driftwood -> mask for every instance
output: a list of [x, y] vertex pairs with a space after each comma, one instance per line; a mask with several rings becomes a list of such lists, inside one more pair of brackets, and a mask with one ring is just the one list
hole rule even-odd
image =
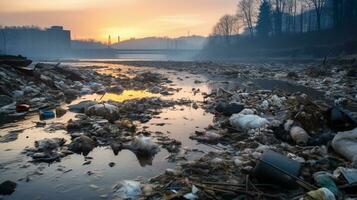
[[224, 193], [233, 195], [240, 194], [245, 194], [253, 197], [256, 196], [262, 196], [279, 199], [282, 199], [282, 195], [278, 194], [271, 194], [262, 192], [248, 191], [244, 190], [246, 189], [238, 188], [232, 188], [221, 186], [209, 186], [197, 183], [194, 184], [194, 185], [204, 190], [211, 190]]

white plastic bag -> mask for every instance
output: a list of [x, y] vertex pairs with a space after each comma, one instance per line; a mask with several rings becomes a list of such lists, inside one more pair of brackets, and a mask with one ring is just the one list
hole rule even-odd
[[142, 136], [144, 135], [140, 135], [135, 137], [131, 144], [131, 148], [139, 153], [152, 155], [157, 153], [159, 150], [159, 149], [158, 145], [153, 142], [152, 141], [150, 137]]
[[245, 115], [241, 114], [235, 114], [231, 116], [229, 120], [231, 125], [236, 128], [241, 128], [246, 130], [249, 129], [260, 128], [266, 125], [270, 123], [264, 118], [260, 117], [256, 115], [250, 114]]
[[334, 150], [345, 157], [351, 161], [357, 161], [357, 128], [354, 129], [349, 131], [341, 132], [339, 132], [334, 138], [332, 141], [332, 146]]
[[123, 180], [116, 186], [115, 187], [116, 191], [114, 193], [114, 197], [119, 197], [123, 199], [138, 199], [142, 192], [141, 189], [140, 182], [135, 181], [131, 180]]

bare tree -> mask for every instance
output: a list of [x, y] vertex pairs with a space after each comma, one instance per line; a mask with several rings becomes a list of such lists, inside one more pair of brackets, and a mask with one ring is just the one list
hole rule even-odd
[[224, 16], [220, 18], [219, 22], [217, 23], [213, 29], [213, 35], [214, 35], [230, 36], [234, 34], [238, 34], [239, 32], [240, 27], [239, 22], [237, 17], [233, 15], [224, 15]]
[[286, 4], [284, 12], [288, 15], [285, 16], [285, 32], [289, 33], [291, 31], [292, 21], [293, 9], [294, 3], [293, 5], [293, 0], [285, 0], [285, 6]]
[[297, 9], [298, 3], [297, 5], [297, 0], [293, 0], [293, 5], [294, 3], [293, 8], [294, 6], [293, 15], [293, 31], [295, 34], [297, 29], [296, 25], [296, 21]]
[[214, 26], [213, 31], [213, 35], [232, 36], [230, 35], [239, 34], [240, 28], [241, 28], [241, 24], [238, 17], [234, 15], [225, 15], [219, 19], [218, 23]]
[[300, 6], [300, 33], [303, 33], [304, 31], [304, 25], [305, 21], [304, 23], [305, 9], [305, 4], [301, 3]]
[[236, 13], [235, 18], [236, 19], [235, 24], [233, 30], [234, 34], [240, 34], [241, 32], [241, 30], [244, 26], [244, 19], [242, 15], [238, 13]]
[[252, 37], [254, 34], [254, 25], [256, 20], [257, 14], [257, 1], [255, 0], [241, 0], [238, 4], [238, 15], [240, 15], [243, 17], [243, 21], [245, 25], [248, 29]]
[[274, 0], [273, 3], [274, 8], [275, 6], [274, 13], [274, 31], [276, 35], [281, 35], [282, 31], [283, 19], [283, 12], [285, 9], [285, 4], [286, 6], [285, 0]]
[[317, 30], [320, 31], [321, 29], [321, 18], [322, 14], [326, 1], [324, 0], [306, 0], [309, 5], [311, 5], [315, 11], [316, 15]]

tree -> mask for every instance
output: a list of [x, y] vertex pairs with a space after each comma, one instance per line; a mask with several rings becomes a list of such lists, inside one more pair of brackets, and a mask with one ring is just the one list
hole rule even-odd
[[332, 3], [332, 12], [334, 28], [338, 29], [343, 28], [348, 28], [354, 25], [356, 25], [357, 21], [357, 1], [355, 0], [333, 0]]
[[281, 35], [282, 31], [283, 17], [283, 13], [285, 5], [285, 1], [283, 0], [275, 0], [274, 21], [274, 29], [275, 35]]
[[293, 2], [294, 4], [293, 5], [294, 9], [293, 14], [293, 32], [296, 33], [297, 27], [296, 26], [296, 22], [297, 8], [297, 0], [294, 0]]
[[[5, 55], [7, 52], [7, 41], [6, 34], [5, 30], [2, 25], [0, 25], [0, 29], [1, 37], [3, 45], [3, 50], [2, 50]], [[0, 51], [1, 53], [1, 49], [0, 47]]]
[[224, 16], [220, 18], [219, 22], [217, 23], [213, 29], [213, 35], [230, 36], [234, 34], [238, 34], [239, 32], [239, 21], [237, 17], [233, 15], [224, 15]]
[[325, 6], [325, 0], [307, 0], [312, 6], [315, 11], [316, 17], [317, 30], [320, 31], [321, 29], [321, 18], [323, 10]]
[[346, 28], [351, 26], [354, 25], [355, 19], [356, 21], [357, 10], [356, 8], [357, 4], [356, 0], [344, 0], [343, 3], [343, 16], [342, 18], [343, 22], [342, 22], [344, 27]]
[[304, 22], [305, 10], [305, 6], [302, 2], [300, 6], [300, 10], [301, 8], [300, 13], [300, 33], [303, 33], [304, 31]]
[[251, 36], [254, 36], [254, 25], [256, 17], [256, 0], [241, 0], [238, 4], [238, 15], [240, 15], [243, 17], [243, 21], [245, 25], [248, 29], [250, 33]]
[[341, 25], [341, 16], [342, 10], [341, 12], [342, 6], [342, 2], [344, 1], [338, 0], [333, 0], [333, 9], [332, 7], [333, 16], [334, 28], [339, 28]]
[[260, 5], [259, 9], [259, 13], [256, 26], [257, 34], [258, 36], [265, 37], [269, 36], [269, 35], [272, 30], [272, 25], [271, 12], [271, 8], [270, 3], [266, 0], [264, 0], [262, 4]]
[[298, 4], [297, 0], [285, 0], [285, 11], [282, 12], [285, 12], [285, 26], [286, 32], [296, 32], [296, 20], [297, 8]]

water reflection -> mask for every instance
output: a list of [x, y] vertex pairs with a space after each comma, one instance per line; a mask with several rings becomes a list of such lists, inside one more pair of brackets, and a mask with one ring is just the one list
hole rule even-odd
[[[26, 163], [31, 159], [20, 153], [27, 146], [32, 147], [36, 140], [59, 137], [71, 141], [70, 135], [64, 130], [47, 131], [43, 128], [35, 127], [35, 122], [39, 120], [37, 115], [19, 123], [14, 127], [0, 130], [0, 136], [12, 130], [26, 129], [18, 135], [18, 139], [9, 143], [0, 144], [0, 181], [7, 180], [19, 180], [17, 191], [5, 199], [99, 199], [101, 195], [111, 193], [113, 184], [123, 179], [134, 179], [139, 176], [147, 178], [155, 176], [169, 168], [174, 168], [175, 164], [168, 161], [169, 152], [164, 148], [154, 156], [146, 156], [138, 155], [127, 149], [119, 149], [115, 151], [110, 147], [97, 147], [87, 155], [92, 158], [90, 164], [82, 165], [86, 161], [83, 155], [75, 154], [64, 157], [59, 163], [53, 163], [49, 166], [44, 163], [30, 164]], [[145, 129], [151, 132], [160, 132], [182, 142], [182, 148], [196, 148], [206, 151], [210, 149], [189, 139], [189, 135], [197, 131], [201, 131], [211, 123], [213, 116], [202, 109], [194, 109], [189, 106], [176, 106], [163, 109], [162, 113], [152, 119], [147, 123], [139, 125], [139, 131]], [[206, 84], [195, 84], [193, 80], [203, 78], [183, 72], [170, 72], [163, 70], [156, 71], [164, 74], [174, 81], [170, 87], [182, 89], [173, 95], [161, 97], [165, 100], [173, 100], [184, 98], [202, 102], [203, 98], [201, 93], [194, 95], [192, 89], [193, 87], [203, 92], [210, 91]], [[106, 101], [110, 100], [121, 102], [128, 100], [160, 96], [144, 90], [125, 90], [120, 94], [107, 93], [103, 96], [96, 94], [85, 95], [71, 103], [74, 104], [87, 100]], [[65, 123], [70, 119], [75, 119], [76, 113], [67, 112], [63, 117], [46, 120], [46, 129], [53, 123]], [[126, 74], [130, 69], [135, 70], [139, 68], [130, 66], [108, 65], [112, 68], [121, 67], [116, 72]], [[202, 155], [198, 153], [186, 158], [193, 159]], [[102, 65], [95, 63], [88, 63], [85, 65]], [[114, 167], [108, 166], [111, 162], [115, 163]], [[68, 108], [66, 104], [62, 107]], [[141, 72], [145, 68], [140, 68]], [[23, 181], [28, 179], [30, 182]]]
[[135, 154], [141, 167], [150, 166], [152, 166], [155, 155], [144, 154], [136, 153]]
[[101, 99], [101, 101], [106, 101], [110, 100], [118, 102], [123, 102], [128, 100], [139, 99], [145, 98], [158, 96], [158, 95], [151, 93], [145, 90], [125, 90], [120, 94], [110, 93], [106, 93]]

